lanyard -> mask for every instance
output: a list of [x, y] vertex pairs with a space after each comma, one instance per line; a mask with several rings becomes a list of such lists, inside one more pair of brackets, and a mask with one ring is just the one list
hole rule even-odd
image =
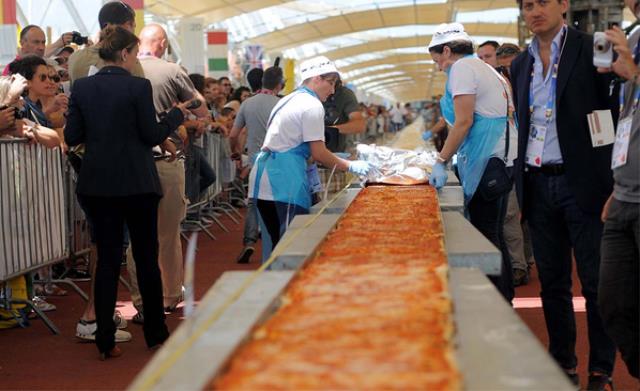
[[[634, 87], [633, 102], [632, 110], [630, 114], [631, 116], [637, 110], [640, 99], [640, 91], [634, 83]], [[619, 111], [621, 116], [623, 111], [625, 102], [625, 89], [626, 83], [622, 83], [620, 87], [619, 98]]]
[[[555, 105], [557, 82], [559, 64], [566, 42], [567, 29], [565, 25], [563, 28], [562, 39], [562, 46], [559, 52], [555, 56], [552, 64], [551, 71], [552, 73], [550, 90], [545, 109], [545, 116], [547, 124], [551, 122]], [[534, 108], [533, 82], [534, 78], [534, 69], [532, 69], [529, 90], [529, 106], [530, 114], [533, 114]]]
[[282, 101], [282, 104], [275, 109], [271, 114], [267, 123], [266, 129], [268, 130], [276, 114], [287, 104], [299, 93], [307, 93], [315, 97], [316, 98], [318, 98], [317, 94], [312, 90], [305, 86], [303, 86], [298, 89], [294, 91], [286, 101]]

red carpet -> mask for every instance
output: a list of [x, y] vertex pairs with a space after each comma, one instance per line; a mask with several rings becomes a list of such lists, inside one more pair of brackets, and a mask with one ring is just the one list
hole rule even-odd
[[[51, 319], [61, 329], [61, 335], [53, 336], [41, 320], [33, 320], [30, 328], [20, 329], [0, 330], [0, 389], [25, 389], [32, 390], [75, 389], [124, 389], [154, 354], [147, 350], [143, 338], [141, 327], [131, 323], [127, 330], [133, 334], [133, 341], [119, 345], [124, 353], [122, 357], [100, 362], [94, 344], [78, 342], [75, 336], [75, 325], [84, 308], [84, 302], [76, 293], [70, 292], [66, 297], [51, 297], [49, 301], [59, 307], [56, 311], [48, 313]], [[248, 270], [258, 268], [258, 256], [254, 255], [251, 265], [237, 265], [234, 260], [241, 248], [242, 226], [223, 219], [232, 232], [226, 233], [214, 227], [213, 232], [219, 239], [214, 242], [204, 235], [200, 235], [196, 266], [195, 300], [202, 297], [209, 288], [225, 270]], [[546, 344], [546, 332], [541, 308], [535, 308], [535, 300], [525, 300], [530, 308], [517, 309], [519, 314], [541, 340]], [[582, 379], [586, 379], [587, 344], [584, 312], [578, 312], [577, 316], [578, 328], [578, 354]], [[628, 375], [623, 363], [618, 361], [614, 378], [617, 388], [621, 390], [638, 390], [638, 383]], [[539, 287], [535, 276], [527, 287], [517, 288], [517, 297], [522, 298], [538, 298]], [[128, 292], [121, 285], [119, 297], [122, 311], [126, 317], [132, 316], [133, 312], [128, 305]], [[175, 330], [182, 315], [180, 311], [167, 316], [170, 330]], [[90, 289], [88, 283], [79, 283], [84, 290]], [[580, 292], [577, 286], [574, 291]]]

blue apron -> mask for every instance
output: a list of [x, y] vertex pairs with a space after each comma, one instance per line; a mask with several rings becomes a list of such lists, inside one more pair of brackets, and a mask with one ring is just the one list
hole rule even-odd
[[[467, 205], [475, 193], [489, 161], [499, 139], [505, 134], [507, 117], [506, 116], [496, 117], [487, 117], [474, 113], [473, 123], [457, 152], [457, 161], [458, 171], [462, 185], [464, 196], [465, 205]], [[450, 92], [449, 87], [449, 79], [447, 79], [445, 93], [440, 102], [441, 112], [447, 123], [451, 125], [455, 123], [455, 117], [453, 97]], [[445, 71], [449, 77], [451, 67]]]
[[274, 201], [289, 204], [294, 204], [308, 210], [311, 206], [311, 195], [306, 171], [307, 161], [311, 155], [309, 144], [305, 142], [285, 152], [261, 151], [256, 160], [256, 174], [254, 186], [253, 198], [258, 199], [260, 182], [265, 170], [273, 193]]
[[[266, 168], [268, 180], [271, 186], [274, 201], [289, 204], [293, 204], [307, 210], [311, 208], [311, 194], [307, 171], [307, 162], [311, 155], [309, 143], [305, 142], [284, 152], [261, 151], [256, 158], [256, 175], [254, 185], [253, 199], [258, 199], [260, 182]], [[299, 93], [307, 93], [317, 98], [315, 92], [303, 86], [292, 94], [290, 98], [275, 107], [268, 121], [266, 128], [268, 129], [275, 115]]]

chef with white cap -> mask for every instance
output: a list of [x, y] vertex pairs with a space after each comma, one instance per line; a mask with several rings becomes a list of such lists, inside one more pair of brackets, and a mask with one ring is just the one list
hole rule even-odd
[[280, 100], [273, 109], [267, 124], [267, 131], [264, 143], [252, 169], [249, 182], [249, 196], [257, 200], [258, 211], [267, 231], [261, 235], [268, 235], [274, 248], [294, 215], [307, 213], [311, 205], [311, 194], [307, 166], [309, 157], [327, 167], [335, 167], [340, 170], [349, 171], [358, 175], [366, 175], [372, 166], [366, 161], [349, 161], [338, 157], [325, 148], [324, 131], [324, 109], [322, 104], [334, 91], [335, 84], [340, 76], [334, 63], [324, 56], [319, 56], [301, 63], [299, 72], [303, 81], [301, 86], [288, 96]]
[[510, 85], [495, 69], [473, 55], [474, 51], [473, 42], [460, 23], [441, 24], [436, 30], [428, 47], [433, 60], [447, 75], [445, 92], [440, 103], [443, 116], [450, 127], [450, 132], [431, 174], [430, 183], [437, 188], [443, 187], [447, 179], [445, 164], [457, 153], [457, 167], [464, 194], [465, 212], [472, 224], [497, 247], [501, 249], [503, 257], [501, 277], [490, 279], [509, 302], [514, 297], [510, 263], [502, 230], [509, 192], [512, 187], [510, 169], [517, 154], [517, 131], [512, 115], [514, 108]]

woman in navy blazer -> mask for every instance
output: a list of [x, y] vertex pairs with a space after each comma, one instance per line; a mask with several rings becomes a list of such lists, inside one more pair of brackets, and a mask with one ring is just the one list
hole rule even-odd
[[77, 186], [77, 193], [94, 223], [98, 253], [94, 292], [97, 325], [96, 340], [101, 359], [120, 356], [121, 352], [115, 345], [114, 336], [116, 329], [112, 316], [115, 308], [123, 242], [123, 226], [128, 225], [145, 315], [144, 334], [149, 349], [162, 344], [168, 337], [169, 333], [165, 323], [162, 287], [158, 263], [157, 210], [162, 193], [151, 148], [162, 143], [184, 120], [184, 106], [173, 108], [158, 124], [153, 104], [151, 84], [148, 80], [131, 76], [130, 72], [135, 64], [138, 51], [138, 38], [132, 33], [120, 27], [110, 28], [103, 30], [99, 53], [106, 65], [96, 75], [76, 81], [73, 86], [65, 131], [65, 142], [72, 147], [84, 142], [85, 152]]

